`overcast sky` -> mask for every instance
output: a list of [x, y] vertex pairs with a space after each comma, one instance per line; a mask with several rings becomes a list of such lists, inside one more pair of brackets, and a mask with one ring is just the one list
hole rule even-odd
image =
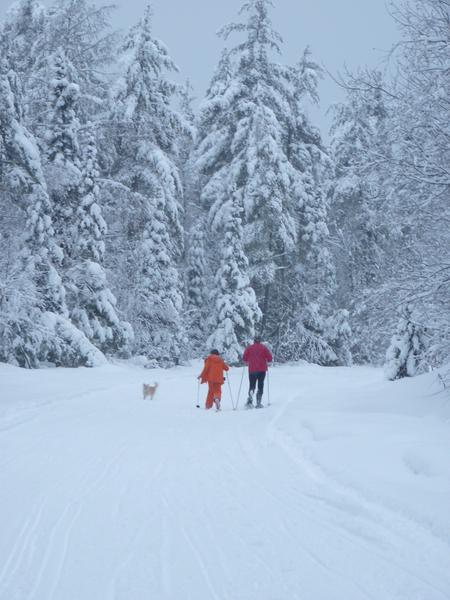
[[[394, 23], [388, 13], [384, 0], [274, 0], [273, 23], [284, 39], [283, 62], [292, 63], [298, 59], [307, 44], [311, 47], [314, 58], [335, 75], [346, 63], [351, 69], [361, 65], [377, 66], [382, 64], [386, 52], [399, 37]], [[199, 98], [204, 92], [221, 52], [224, 42], [216, 36], [216, 31], [223, 25], [236, 19], [243, 0], [153, 0], [154, 14], [154, 34], [165, 42], [179, 67], [183, 79], [189, 77]], [[147, 4], [147, 0], [117, 0], [118, 7], [114, 16], [114, 25], [119, 28], [126, 28], [138, 20]], [[334, 82], [328, 78], [321, 85], [321, 107], [318, 113], [314, 112], [314, 118], [324, 131], [329, 123], [324, 114], [331, 104], [342, 99], [342, 92]], [[10, 0], [0, 0], [0, 15], [2, 16], [11, 4]]]

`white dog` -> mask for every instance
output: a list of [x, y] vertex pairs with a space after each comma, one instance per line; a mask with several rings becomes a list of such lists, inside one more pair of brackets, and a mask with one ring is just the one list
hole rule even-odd
[[143, 397], [144, 401], [148, 396], [152, 400], [154, 396], [158, 387], [158, 383], [153, 384], [155, 385], [143, 384]]

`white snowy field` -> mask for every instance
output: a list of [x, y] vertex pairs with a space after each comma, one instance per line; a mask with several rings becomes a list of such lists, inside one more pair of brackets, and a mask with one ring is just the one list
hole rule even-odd
[[[439, 390], [432, 375], [395, 383], [384, 382], [381, 371], [369, 368], [327, 369], [305, 365], [274, 368], [271, 372], [271, 406], [261, 411], [232, 410], [226, 385], [221, 414], [195, 409], [198, 367], [153, 372], [127, 365], [109, 365], [96, 369], [27, 371], [0, 364], [0, 600], [450, 600], [450, 402]], [[160, 387], [154, 400], [141, 400], [141, 384], [158, 380]], [[231, 371], [230, 379], [235, 395], [239, 386], [240, 370]]]

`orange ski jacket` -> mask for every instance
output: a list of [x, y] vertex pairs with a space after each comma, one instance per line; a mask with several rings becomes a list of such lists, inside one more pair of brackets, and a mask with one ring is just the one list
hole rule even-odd
[[220, 356], [214, 354], [210, 354], [205, 360], [204, 367], [200, 375], [201, 383], [218, 383], [222, 384], [224, 381], [224, 372], [229, 370], [229, 366], [225, 362]]

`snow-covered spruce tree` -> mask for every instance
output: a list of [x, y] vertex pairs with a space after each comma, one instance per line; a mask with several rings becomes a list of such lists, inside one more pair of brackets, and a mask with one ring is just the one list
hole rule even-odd
[[393, 117], [391, 128], [395, 153], [388, 164], [392, 172], [392, 196], [395, 201], [395, 221], [401, 224], [402, 241], [395, 249], [394, 257], [396, 272], [388, 281], [386, 294], [391, 300], [388, 305], [404, 301], [411, 302], [420, 314], [427, 314], [428, 332], [431, 338], [429, 359], [436, 365], [450, 361], [450, 246], [448, 242], [450, 213], [450, 185], [448, 167], [450, 159], [449, 123], [450, 72], [447, 59], [450, 55], [449, 0], [412, 0], [407, 2], [395, 2], [393, 13], [402, 33], [402, 38], [391, 54], [395, 61], [393, 71], [400, 73], [389, 95], [385, 95], [389, 100]]
[[[193, 129], [195, 120], [195, 113], [193, 107], [193, 103], [195, 102], [194, 89], [190, 80], [188, 78], [184, 84], [179, 91], [178, 96], [179, 94], [180, 111], [186, 121]], [[192, 141], [192, 134], [191, 139]]]
[[[38, 50], [38, 46], [42, 41], [47, 24], [47, 13], [43, 4], [37, 0], [20, 0], [14, 2], [7, 12], [4, 20], [0, 27], [0, 44], [3, 56], [8, 56], [8, 60], [21, 82], [24, 97], [31, 84], [30, 79], [32, 75]], [[38, 84], [35, 79], [34, 85]], [[25, 96], [23, 99], [25, 105]]]
[[[334, 107], [334, 120], [331, 132], [331, 145], [335, 166], [335, 173], [330, 188], [332, 234], [334, 238], [338, 285], [336, 300], [339, 306], [348, 306], [352, 312], [354, 327], [354, 350], [358, 361], [374, 360], [379, 354], [382, 335], [376, 335], [375, 327], [371, 327], [368, 313], [373, 311], [365, 305], [375, 289], [390, 276], [389, 254], [393, 248], [398, 228], [397, 221], [392, 214], [392, 205], [388, 193], [390, 174], [386, 168], [390, 154], [390, 143], [388, 131], [391, 126], [385, 100], [381, 91], [383, 84], [380, 72], [372, 72], [371, 85], [355, 84], [348, 90], [346, 103]], [[356, 82], [364, 76], [360, 73], [354, 76]]]
[[111, 13], [116, 7], [112, 4], [99, 5], [89, 0], [55, 0], [48, 12], [49, 23], [47, 28], [45, 44], [41, 51], [44, 56], [55, 52], [61, 45], [73, 72], [69, 74], [80, 86], [78, 108], [80, 119], [86, 121], [101, 113], [105, 113], [105, 103], [110, 82], [108, 75], [108, 66], [114, 61], [119, 39], [118, 33], [111, 30]]
[[209, 347], [218, 349], [230, 363], [235, 363], [240, 360], [245, 346], [254, 338], [255, 326], [261, 318], [261, 314], [254, 291], [250, 284], [248, 273], [248, 261], [243, 250], [243, 235], [241, 215], [243, 211], [241, 197], [239, 191], [233, 190], [230, 194], [231, 200], [227, 202], [226, 210], [222, 211], [222, 221], [219, 226], [223, 236], [219, 251], [219, 263], [215, 277], [215, 289], [213, 290], [214, 306], [211, 322], [211, 327], [214, 331], [208, 340]]
[[104, 352], [109, 354], [126, 351], [133, 339], [130, 325], [121, 321], [117, 313], [116, 300], [108, 285], [106, 274], [103, 264], [105, 248], [105, 237], [107, 230], [100, 203], [98, 179], [97, 148], [93, 125], [89, 122], [85, 128], [83, 160], [81, 165], [80, 202], [75, 215], [76, 225], [78, 230], [73, 255], [73, 266], [70, 273], [73, 292], [71, 319], [93, 344]]
[[185, 84], [178, 90], [179, 111], [184, 121], [185, 130], [181, 132], [178, 155], [178, 159], [180, 163], [180, 169], [183, 173], [183, 182], [185, 177], [192, 178], [192, 173], [188, 172], [184, 173], [183, 170], [189, 168], [189, 164], [195, 141], [196, 130], [195, 119], [195, 115], [193, 105], [195, 98], [192, 85], [190, 81], [186, 80]]
[[75, 107], [79, 97], [80, 89], [77, 83], [70, 80], [68, 73], [69, 68], [67, 59], [63, 49], [59, 48], [51, 58], [53, 76], [50, 81], [49, 88], [49, 123], [46, 135], [48, 150], [47, 154], [49, 161], [61, 164], [71, 163], [77, 165], [79, 164], [79, 147], [77, 137], [79, 125]]
[[[208, 336], [209, 323], [207, 318], [201, 321], [201, 315], [211, 315], [214, 311], [213, 303], [216, 299], [211, 292], [215, 285], [213, 280], [217, 267], [217, 251], [222, 247], [224, 235], [223, 228], [213, 228], [209, 216], [211, 208], [216, 199], [216, 194], [223, 194], [222, 175], [226, 176], [226, 169], [220, 170], [232, 160], [230, 150], [232, 138], [232, 131], [227, 114], [228, 102], [233, 93], [230, 87], [232, 79], [232, 66], [228, 51], [224, 50], [208, 88], [206, 98], [200, 106], [200, 113], [195, 122], [196, 128], [196, 140], [191, 162], [196, 184], [194, 202], [191, 206], [191, 214], [188, 218], [192, 224], [193, 236], [201, 236], [204, 256], [200, 255], [194, 244], [191, 245], [191, 235], [187, 231], [187, 264], [186, 293], [187, 301], [190, 307], [188, 311], [191, 326], [194, 332], [201, 326], [205, 335], [204, 342]], [[194, 334], [199, 340], [203, 337], [200, 331]], [[204, 351], [205, 347], [200, 344], [200, 351]], [[231, 95], [226, 98], [227, 91]]]
[[282, 314], [277, 336], [276, 355], [278, 362], [303, 360], [324, 366], [335, 366], [339, 364], [339, 359], [327, 337], [326, 322], [322, 314], [320, 305], [312, 302], [305, 303], [296, 320], [295, 314]]
[[397, 328], [386, 354], [385, 370], [386, 376], [389, 380], [393, 380], [415, 376], [419, 371], [425, 350], [424, 333], [423, 327], [414, 320], [412, 306], [406, 305], [403, 309]]
[[[12, 276], [1, 284], [0, 301], [0, 359], [27, 367], [36, 367], [41, 360], [50, 360], [59, 365], [74, 366], [78, 364], [93, 365], [102, 361], [102, 356], [68, 320], [64, 288], [57, 270], [63, 256], [62, 250], [55, 241], [52, 223], [52, 209], [41, 165], [41, 157], [35, 140], [22, 123], [20, 87], [15, 74], [2, 62], [0, 74], [0, 151], [2, 158], [0, 172], [2, 189], [8, 202], [15, 203], [22, 226], [17, 235], [21, 241], [19, 255], [9, 269]], [[26, 226], [23, 232], [23, 218]]]
[[76, 112], [76, 104], [79, 94], [79, 86], [75, 83], [70, 81], [67, 74], [68, 69], [66, 56], [61, 48], [52, 56], [53, 76], [49, 83], [48, 124], [46, 134], [46, 141], [47, 159], [45, 167], [45, 173], [53, 210], [52, 218], [57, 241], [63, 250], [63, 267], [66, 273], [72, 266], [74, 248], [77, 242], [78, 232], [76, 217], [77, 210], [80, 203], [80, 167], [81, 155], [78, 140], [79, 123]]
[[185, 235], [184, 246], [184, 287], [185, 305], [184, 310], [187, 332], [189, 340], [189, 354], [195, 358], [203, 354], [206, 337], [206, 315], [208, 315], [207, 270], [205, 252], [205, 221], [204, 214], [198, 200], [200, 194], [199, 189], [199, 183], [193, 167], [193, 151], [196, 134], [195, 116], [193, 106], [194, 99], [192, 86], [188, 79], [179, 92], [180, 112], [187, 126], [180, 136], [178, 160], [184, 199], [183, 226]]
[[203, 209], [208, 212], [216, 200], [216, 194], [220, 192], [223, 198], [222, 183], [222, 177], [230, 163], [232, 159], [231, 149], [234, 126], [230, 114], [232, 103], [236, 98], [236, 90], [233, 84], [233, 76], [234, 70], [228, 50], [224, 50], [218, 64], [207, 91], [206, 97], [200, 107], [199, 115], [196, 121], [197, 131], [197, 137], [194, 152], [194, 165], [200, 184], [200, 197]]
[[165, 212], [165, 200], [161, 195], [158, 199], [153, 196], [148, 198], [145, 205], [148, 212], [138, 250], [135, 256], [136, 263], [135, 267], [136, 271], [134, 299], [129, 305], [136, 333], [136, 351], [147, 356], [152, 363], [165, 367], [177, 364], [184, 354], [185, 350], [184, 332], [180, 314], [182, 307], [183, 299], [180, 289], [179, 275], [170, 254], [170, 243]]
[[[73, 312], [76, 307], [79, 291], [73, 275], [78, 265], [77, 245], [79, 236], [78, 211], [81, 204], [81, 171], [81, 153], [78, 141], [79, 122], [76, 111], [76, 105], [79, 94], [79, 86], [68, 78], [69, 64], [63, 50], [59, 49], [51, 58], [53, 76], [49, 83], [48, 122], [45, 135], [46, 151], [45, 173], [52, 211], [52, 220], [57, 244], [63, 250], [60, 271], [67, 294], [67, 302], [69, 313]], [[93, 362], [90, 357], [92, 346], [83, 332], [67, 321], [63, 324], [55, 323], [55, 327], [59, 328], [59, 334], [71, 347], [64, 358], [56, 354], [54, 361], [67, 360], [72, 364], [78, 365], [85, 364], [89, 365]], [[98, 355], [103, 355], [97, 350]]]
[[185, 279], [185, 310], [189, 340], [191, 350], [193, 356], [200, 356], [204, 349], [206, 337], [206, 327], [209, 305], [207, 283], [207, 270], [205, 252], [205, 224], [202, 218], [196, 224], [192, 226], [187, 237], [189, 238], [187, 245]]
[[[65, 306], [63, 287], [52, 264], [53, 236], [50, 205], [41, 168], [39, 151], [33, 138], [22, 124], [23, 112], [21, 102], [20, 85], [16, 75], [4, 60], [0, 63], [0, 173], [2, 228], [0, 233], [2, 245], [0, 295], [0, 360], [16, 363], [21, 366], [34, 367], [38, 365], [43, 337], [39, 324], [45, 308], [58, 310]], [[47, 307], [40, 307], [43, 298], [47, 300]], [[8, 220], [3, 220], [4, 215], [9, 216]], [[24, 243], [26, 249], [21, 256]], [[10, 252], [12, 243], [14, 252]], [[23, 232], [25, 222], [25, 237]]]
[[[232, 128], [231, 155], [225, 166], [228, 176], [222, 180], [242, 191], [244, 208], [245, 248], [249, 259], [253, 284], [260, 289], [274, 281], [276, 269], [279, 264], [275, 256], [293, 252], [297, 239], [295, 213], [297, 196], [295, 187], [299, 180], [299, 175], [288, 160], [283, 142], [286, 131], [284, 114], [288, 106], [290, 91], [288, 86], [289, 70], [271, 60], [271, 52], [281, 53], [281, 37], [273, 30], [269, 16], [271, 2], [267, 0], [251, 0], [242, 6], [241, 13], [247, 15], [247, 22], [228, 25], [222, 29], [221, 35], [226, 39], [235, 32], [244, 33], [246, 38], [229, 52], [235, 66], [231, 85], [230, 102], [227, 119]], [[225, 197], [217, 197], [212, 207], [212, 219], [220, 218], [220, 209], [226, 205], [227, 186], [225, 190]]]
[[330, 266], [330, 257], [326, 250], [326, 200], [323, 191], [321, 162], [326, 162], [319, 133], [311, 124], [304, 109], [305, 96], [314, 93], [317, 68], [306, 53], [297, 67], [286, 67], [274, 61], [271, 54], [281, 53], [281, 38], [271, 25], [269, 14], [270, 0], [251, 0], [243, 5], [241, 13], [247, 15], [247, 21], [224, 27], [221, 33], [226, 39], [235, 32], [245, 35], [244, 41], [224, 54], [200, 111], [198, 144], [196, 148], [197, 164], [202, 180], [202, 203], [209, 211], [212, 224], [222, 221], [221, 211], [227, 210], [228, 186], [234, 186], [243, 196], [244, 249], [250, 263], [250, 277], [263, 313], [262, 331], [277, 347], [280, 334], [281, 315], [300, 323], [309, 303], [321, 302], [327, 280], [318, 281], [319, 268]]
[[130, 333], [127, 325], [120, 322], [115, 309], [115, 299], [107, 285], [105, 273], [101, 264], [103, 259], [105, 226], [98, 202], [95, 143], [92, 137], [88, 142], [85, 150], [84, 173], [82, 173], [82, 155], [78, 138], [80, 124], [77, 115], [77, 103], [79, 96], [79, 86], [70, 80], [68, 73], [73, 71], [63, 50], [59, 49], [52, 57], [53, 77], [50, 82], [49, 121], [45, 138], [47, 146], [47, 160], [45, 170], [52, 207], [52, 214], [56, 240], [63, 251], [62, 274], [67, 291], [67, 301], [70, 315], [80, 332], [103, 351], [114, 352], [125, 346]]
[[[289, 268], [282, 270], [279, 276], [280, 282], [272, 296], [273, 306], [282, 308], [284, 315], [278, 330], [278, 340], [275, 349], [280, 360], [306, 359], [311, 362], [326, 365], [339, 364], [339, 360], [330, 344], [327, 334], [327, 315], [334, 310], [335, 272], [331, 255], [328, 225], [328, 207], [325, 182], [332, 164], [324, 149], [319, 131], [311, 122], [305, 110], [305, 102], [317, 104], [319, 100], [317, 86], [322, 74], [320, 67], [312, 60], [310, 52], [307, 47], [302, 57], [290, 72], [293, 92], [287, 117], [289, 159], [300, 175], [299, 198], [297, 208], [298, 241], [295, 252], [290, 258]], [[272, 328], [276, 328], [276, 321], [273, 321]]]
[[267, 12], [270, 2], [247, 2], [241, 10], [249, 13], [249, 24], [234, 24], [223, 29], [222, 35], [227, 38], [233, 31], [244, 31], [248, 38], [239, 46], [223, 53], [200, 110], [198, 143], [196, 149], [196, 164], [200, 174], [202, 186], [201, 200], [203, 205], [209, 212], [213, 231], [211, 247], [216, 248], [218, 243], [223, 244], [219, 226], [228, 209], [228, 190], [233, 187], [242, 194], [244, 209], [243, 219], [245, 252], [249, 258], [252, 283], [264, 301], [266, 287], [270, 287], [274, 281], [277, 268], [276, 256], [284, 257], [287, 251], [293, 251], [296, 241], [295, 210], [291, 202], [292, 183], [296, 176], [289, 167], [282, 145], [284, 129], [281, 115], [286, 107], [286, 87], [283, 77], [288, 71], [281, 66], [271, 62], [269, 56], [272, 48], [279, 49], [279, 35], [272, 30]]
[[26, 110], [26, 124], [39, 139], [45, 136], [47, 97], [47, 82], [52, 76], [52, 64], [47, 60], [63, 46], [68, 62], [70, 79], [80, 84], [79, 111], [82, 122], [93, 118], [104, 111], [108, 85], [107, 66], [114, 59], [117, 34], [110, 31], [110, 16], [113, 6], [99, 6], [86, 0], [55, 0], [47, 10], [37, 0], [18, 0], [7, 14], [3, 31], [3, 37], [13, 64], [17, 70], [24, 86], [24, 98]]
[[198, 215], [198, 208], [196, 208], [197, 198], [197, 184], [192, 163], [192, 155], [196, 134], [194, 110], [192, 105], [195, 99], [193, 95], [193, 87], [188, 79], [179, 91], [179, 96], [180, 112], [185, 124], [184, 131], [180, 132], [179, 140], [178, 144], [179, 148], [177, 160], [179, 168], [181, 181], [183, 189], [184, 211], [184, 220], [183, 224], [186, 235]]
[[124, 188], [130, 190], [127, 198], [130, 203], [128, 218], [124, 224], [123, 234], [127, 239], [121, 261], [123, 265], [129, 264], [131, 268], [122, 270], [129, 280], [121, 283], [128, 291], [124, 306], [128, 320], [133, 324], [136, 335], [136, 350], [165, 364], [179, 360], [184, 353], [184, 336], [181, 312], [182, 286], [177, 270], [183, 249], [183, 231], [181, 220], [183, 194], [177, 161], [179, 135], [185, 130], [183, 119], [170, 105], [177, 88], [166, 79], [165, 72], [177, 70], [163, 44], [153, 37], [151, 29], [151, 11], [149, 7], [140, 23], [132, 29], [124, 41], [122, 51], [126, 70], [116, 86], [110, 121], [110, 136], [116, 149], [110, 175]]
[[326, 320], [326, 337], [337, 358], [337, 364], [344, 366], [351, 366], [353, 362], [351, 350], [352, 342], [352, 332], [349, 321], [350, 316], [348, 310], [344, 309], [339, 309], [330, 317]]

